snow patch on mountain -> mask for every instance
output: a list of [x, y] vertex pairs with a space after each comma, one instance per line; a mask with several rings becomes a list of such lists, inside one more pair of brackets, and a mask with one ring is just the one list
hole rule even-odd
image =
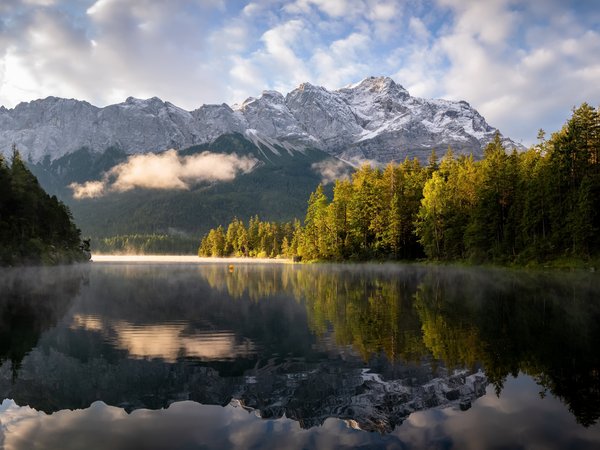
[[[424, 161], [433, 147], [443, 153], [449, 145], [458, 153], [470, 153], [481, 157], [483, 147], [493, 139], [496, 129], [490, 126], [479, 113], [464, 101], [430, 100], [410, 96], [407, 90], [388, 77], [369, 77], [357, 83], [332, 91], [305, 82], [286, 95], [271, 90], [263, 91], [259, 97], [251, 97], [238, 105], [204, 105], [193, 111], [188, 111], [155, 97], [143, 100], [129, 97], [125, 102], [100, 108], [83, 101], [53, 97], [22, 103], [12, 109], [0, 108], [0, 152], [8, 155], [14, 142], [27, 158], [35, 162], [47, 158], [52, 160], [84, 147], [100, 152], [114, 145], [131, 154], [162, 151], [171, 148], [183, 148], [199, 144], [210, 143], [223, 134], [236, 133], [242, 134], [262, 151], [278, 155], [283, 150], [290, 154], [310, 148], [316, 148], [343, 159], [375, 160], [382, 163], [414, 156]], [[506, 147], [522, 149], [521, 145], [504, 137]]]

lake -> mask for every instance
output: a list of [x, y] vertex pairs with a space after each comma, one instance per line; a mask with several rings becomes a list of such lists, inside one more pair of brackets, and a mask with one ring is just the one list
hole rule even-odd
[[0, 447], [7, 449], [194, 449], [427, 448], [438, 449], [527, 448], [600, 448], [600, 279], [596, 273], [524, 273], [508, 270], [406, 265], [311, 265], [210, 262], [113, 261], [107, 259], [80, 266], [0, 269]]

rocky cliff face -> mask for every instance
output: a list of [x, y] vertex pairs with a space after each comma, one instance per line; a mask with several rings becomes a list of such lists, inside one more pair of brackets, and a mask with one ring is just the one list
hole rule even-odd
[[[285, 96], [275, 91], [264, 91], [259, 98], [248, 98], [240, 105], [205, 105], [190, 112], [155, 97], [147, 100], [128, 98], [125, 102], [100, 108], [83, 101], [53, 97], [20, 104], [11, 110], [0, 106], [0, 152], [8, 154], [13, 143], [17, 144], [23, 154], [35, 162], [48, 158], [52, 160], [84, 147], [101, 152], [111, 146], [119, 147], [128, 153], [153, 152], [208, 143], [227, 133], [241, 133], [254, 142], [291, 149], [317, 148], [344, 159], [370, 159], [384, 162], [416, 156], [424, 161], [433, 147], [443, 154], [449, 145], [458, 153], [472, 153], [477, 157], [496, 132], [474, 108], [464, 101], [428, 100], [414, 97], [388, 77], [370, 77], [356, 84], [334, 91], [304, 83]], [[522, 147], [509, 139], [504, 140], [508, 147]]]

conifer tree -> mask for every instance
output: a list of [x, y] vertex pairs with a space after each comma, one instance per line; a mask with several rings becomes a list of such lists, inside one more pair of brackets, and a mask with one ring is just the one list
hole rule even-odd
[[84, 253], [79, 231], [74, 224], [71, 214], [67, 207], [54, 196], [49, 197], [39, 184], [35, 176], [30, 172], [14, 145], [10, 168], [0, 155], [0, 264], [45, 263], [70, 262], [85, 260], [90, 256]]

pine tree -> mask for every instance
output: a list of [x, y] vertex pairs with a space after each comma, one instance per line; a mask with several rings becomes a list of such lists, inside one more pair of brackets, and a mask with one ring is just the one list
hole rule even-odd
[[321, 253], [325, 250], [323, 242], [326, 239], [324, 235], [327, 231], [327, 209], [328, 203], [327, 198], [324, 193], [322, 185], [319, 185], [315, 191], [310, 196], [306, 215], [302, 242], [301, 245], [301, 255], [306, 259], [310, 260], [320, 258], [326, 256]]
[[49, 197], [39, 184], [35, 176], [30, 172], [14, 145], [10, 168], [1, 156], [0, 160], [0, 264], [41, 263], [74, 262], [87, 259], [88, 255], [84, 252], [79, 230], [75, 226], [70, 212], [67, 207], [54, 196]]

